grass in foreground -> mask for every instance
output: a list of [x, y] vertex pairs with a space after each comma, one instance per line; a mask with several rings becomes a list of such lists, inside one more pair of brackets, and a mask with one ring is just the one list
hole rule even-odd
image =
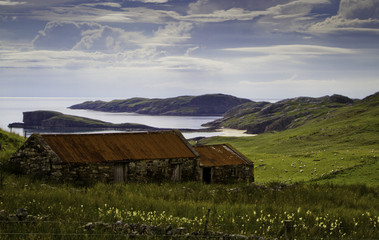
[[[220, 231], [228, 233], [263, 236], [269, 238], [283, 238], [283, 220], [293, 220], [293, 235], [298, 239], [314, 238], [335, 239], [346, 238], [361, 239], [372, 239], [378, 236], [379, 213], [378, 188], [361, 185], [342, 186], [297, 184], [283, 187], [276, 183], [270, 183], [266, 189], [245, 183], [229, 185], [204, 185], [198, 182], [153, 184], [100, 184], [87, 188], [77, 188], [70, 186], [48, 184], [22, 177], [8, 175], [1, 187], [0, 200], [0, 209], [12, 214], [19, 208], [27, 208], [29, 214], [36, 216], [47, 216], [46, 220], [34, 222], [0, 222], [0, 239], [32, 237], [34, 233], [52, 233], [61, 238], [74, 236], [85, 238], [89, 236], [101, 238], [113, 232], [102, 230], [94, 233], [101, 235], [91, 235], [81, 227], [89, 222], [103, 221], [108, 223], [122, 220], [129, 223], [141, 223], [164, 226], [184, 227], [189, 231], [202, 231], [206, 220], [206, 212], [210, 209], [208, 229], [212, 231]], [[13, 236], [6, 233], [24, 233], [25, 235]], [[34, 238], [51, 238], [36, 234]]]

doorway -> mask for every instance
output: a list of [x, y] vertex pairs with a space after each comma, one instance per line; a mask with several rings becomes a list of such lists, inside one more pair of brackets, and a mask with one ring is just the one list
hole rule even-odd
[[115, 182], [127, 182], [128, 180], [128, 164], [126, 163], [119, 163], [121, 164], [116, 164], [114, 168], [114, 178]]
[[172, 167], [172, 171], [173, 169], [171, 180], [175, 182], [181, 181], [181, 164], [173, 164]]
[[203, 182], [208, 184], [211, 183], [212, 178], [211, 174], [212, 170], [211, 172], [212, 169], [208, 167], [206, 167], [202, 169], [202, 178]]

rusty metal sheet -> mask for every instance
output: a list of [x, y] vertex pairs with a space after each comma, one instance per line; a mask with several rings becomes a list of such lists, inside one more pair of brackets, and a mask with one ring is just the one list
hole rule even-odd
[[43, 138], [52, 149], [64, 162], [73, 163], [107, 162], [110, 161], [136, 160], [159, 159], [192, 158], [196, 157], [197, 153], [188, 147], [183, 137], [176, 131], [162, 131], [160, 132], [119, 133], [105, 134], [70, 134], [42, 135]]
[[254, 164], [248, 158], [229, 145], [227, 144], [222, 144], [218, 145], [197, 146], [193, 148], [199, 153], [200, 157], [200, 167], [226, 166], [230, 166], [243, 165], [249, 164], [248, 165]]

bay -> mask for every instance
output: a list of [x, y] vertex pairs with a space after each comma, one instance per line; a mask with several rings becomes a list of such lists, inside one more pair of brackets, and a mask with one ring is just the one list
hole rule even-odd
[[[92, 98], [70, 98], [36, 97], [0, 97], [0, 128], [9, 131], [8, 124], [10, 123], [23, 121], [23, 112], [27, 111], [46, 110], [55, 111], [67, 114], [90, 118], [96, 119], [113, 123], [137, 123], [160, 128], [169, 128], [178, 129], [182, 128], [201, 129], [203, 124], [221, 118], [218, 116], [156, 116], [131, 113], [114, 113], [85, 110], [73, 110], [68, 108], [69, 106], [89, 100], [95, 100]], [[224, 133], [220, 132], [194, 132], [192, 133], [184, 133], [185, 138], [190, 138], [203, 136], [205, 137], [221, 135]], [[24, 129], [12, 129], [12, 131], [17, 133], [20, 135], [24, 135]], [[110, 101], [113, 98], [99, 98], [98, 100]], [[118, 132], [111, 130], [101, 131], [99, 132]], [[27, 136], [33, 133], [28, 130]]]

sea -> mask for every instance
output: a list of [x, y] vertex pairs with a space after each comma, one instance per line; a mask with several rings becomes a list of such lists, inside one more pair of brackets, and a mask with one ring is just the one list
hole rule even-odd
[[[192, 129], [203, 129], [202, 124], [213, 121], [222, 117], [218, 116], [156, 116], [133, 113], [115, 113], [86, 110], [77, 110], [69, 109], [70, 106], [87, 101], [99, 100], [108, 101], [114, 100], [114, 98], [94, 98], [72, 97], [0, 97], [0, 128], [7, 131], [11, 131], [23, 136], [27, 137], [36, 132], [41, 133], [54, 133], [39, 130], [35, 130], [15, 128], [12, 129], [8, 128], [8, 124], [23, 121], [23, 112], [41, 110], [48, 110], [60, 112], [66, 114], [90, 118], [113, 123], [134, 123], [143, 124], [154, 127], [161, 128], [183, 129], [187, 128]], [[183, 133], [184, 137], [188, 139], [198, 137], [202, 137], [221, 136], [227, 134], [225, 131], [205, 132], [197, 132]], [[97, 131], [85, 132], [88, 133], [101, 133], [120, 132], [122, 131], [110, 130], [106, 130], [102, 131]], [[67, 133], [85, 133], [83, 132], [64, 132]]]

